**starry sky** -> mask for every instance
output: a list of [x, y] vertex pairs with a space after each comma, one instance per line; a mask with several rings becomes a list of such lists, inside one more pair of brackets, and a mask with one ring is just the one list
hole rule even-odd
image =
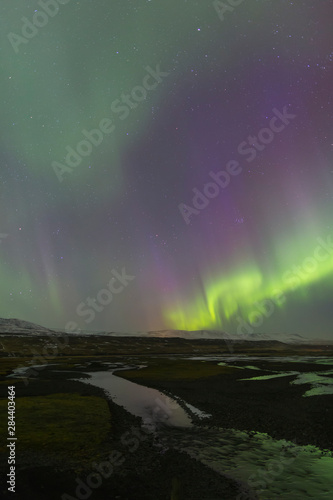
[[233, 0], [222, 2], [182, 0], [75, 1], [71, 0], [2, 0], [0, 8], [2, 72], [0, 239], [1, 288], [0, 317], [19, 318], [58, 329], [131, 332], [159, 329], [222, 330], [232, 333], [296, 333], [313, 338], [332, 338], [333, 246], [333, 143], [332, 126], [333, 42], [331, 1]]

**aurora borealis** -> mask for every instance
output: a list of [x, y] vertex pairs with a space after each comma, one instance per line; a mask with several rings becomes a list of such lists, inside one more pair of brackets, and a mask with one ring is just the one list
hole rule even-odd
[[[71, 322], [83, 329], [129, 332], [159, 329], [221, 329], [231, 333], [241, 331], [298, 333], [315, 339], [332, 337], [333, 252], [333, 144], [332, 127], [333, 39], [331, 23], [333, 8], [331, 1], [246, 0], [228, 3], [235, 6], [219, 16], [213, 2], [145, 0], [117, 1], [46, 1], [1, 1], [2, 44], [1, 215], [0, 219], [1, 317], [19, 318], [59, 329]], [[134, 278], [126, 281], [122, 272]]]

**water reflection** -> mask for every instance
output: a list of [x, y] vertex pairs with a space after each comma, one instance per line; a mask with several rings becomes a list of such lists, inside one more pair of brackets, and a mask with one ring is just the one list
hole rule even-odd
[[113, 372], [107, 371], [89, 372], [90, 379], [80, 379], [81, 382], [85, 382], [104, 389], [105, 391], [115, 403], [122, 406], [131, 413], [142, 418], [143, 426], [152, 430], [156, 428], [158, 424], [163, 424], [178, 427], [192, 427], [192, 421], [182, 407], [173, 399], [154, 389], [148, 388], [116, 376]]

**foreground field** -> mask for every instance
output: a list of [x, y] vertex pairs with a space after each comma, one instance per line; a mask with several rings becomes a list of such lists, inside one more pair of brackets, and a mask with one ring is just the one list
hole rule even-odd
[[[143, 432], [140, 419], [124, 410], [107, 397], [103, 390], [78, 380], [87, 378], [86, 372], [108, 370], [109, 363], [121, 363], [142, 368], [119, 371], [119, 376], [173, 395], [212, 415], [208, 422], [192, 416], [197, 427], [232, 428], [247, 431], [260, 431], [278, 439], [284, 438], [298, 444], [312, 444], [324, 449], [333, 449], [333, 396], [304, 397], [304, 386], [290, 384], [291, 377], [276, 378], [262, 381], [244, 380], [255, 375], [247, 360], [230, 361], [222, 366], [212, 359], [185, 359], [197, 354], [231, 356], [229, 347], [225, 342], [209, 341], [188, 341], [173, 339], [113, 339], [102, 337], [74, 338], [64, 347], [51, 350], [52, 344], [49, 337], [28, 338], [3, 336], [0, 381], [0, 434], [6, 436], [7, 429], [7, 385], [16, 385], [17, 457], [17, 490], [15, 497], [8, 493], [5, 481], [1, 485], [2, 498], [72, 500], [80, 497], [99, 499], [111, 498], [143, 500], [202, 500], [259, 498], [254, 492], [252, 497], [241, 492], [241, 486], [234, 481], [218, 474], [170, 445], [160, 444], [158, 436]], [[259, 357], [255, 364], [261, 375], [289, 371], [292, 365], [284, 360], [286, 355], [321, 355], [327, 358], [333, 353], [327, 348], [296, 346], [285, 346], [278, 343], [255, 344], [248, 347], [248, 355]], [[102, 463], [107, 461], [113, 452], [112, 472], [97, 488], [87, 485], [87, 478], [96, 473]], [[324, 372], [328, 367], [324, 365], [293, 362], [292, 369], [299, 373], [313, 370]], [[0, 466], [2, 479], [7, 473], [7, 451], [3, 446], [0, 450]], [[246, 344], [233, 345], [233, 351], [244, 355]], [[275, 361], [267, 362], [266, 356], [274, 357]]]

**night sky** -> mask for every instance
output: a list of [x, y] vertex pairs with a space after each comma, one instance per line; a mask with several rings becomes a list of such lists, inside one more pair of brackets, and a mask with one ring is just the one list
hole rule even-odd
[[332, 131], [333, 41], [331, 0], [231, 0], [223, 2], [181, 0], [55, 1], [2, 0], [0, 10], [2, 71], [0, 239], [1, 293], [0, 316], [18, 318], [57, 328], [133, 332], [157, 329], [222, 330], [232, 333], [259, 332], [297, 334], [315, 338], [332, 338], [333, 246], [333, 138]]

